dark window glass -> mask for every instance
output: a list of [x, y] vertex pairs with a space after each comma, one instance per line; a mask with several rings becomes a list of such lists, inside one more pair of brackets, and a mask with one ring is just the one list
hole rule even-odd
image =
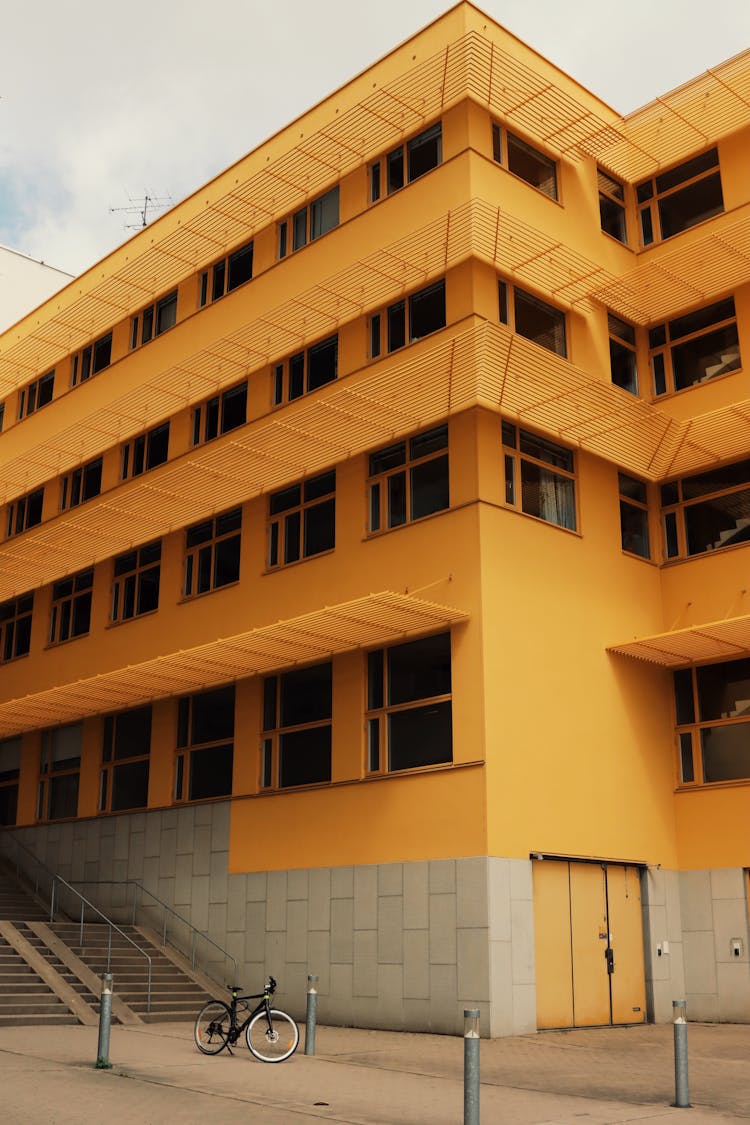
[[388, 651], [388, 705], [392, 706], [433, 696], [449, 694], [451, 690], [451, 669], [450, 634], [441, 634], [437, 636], [424, 638], [394, 647]]
[[411, 495], [411, 509], [412, 519], [417, 519], [437, 511], [446, 510], [449, 506], [449, 488], [448, 459], [447, 455], [430, 459], [411, 468], [410, 473]]
[[112, 334], [109, 333], [94, 344], [93, 349], [93, 373], [95, 374], [109, 365], [111, 361], [111, 356]]
[[335, 545], [335, 498], [327, 500], [304, 509], [304, 541], [303, 550], [306, 558], [322, 552], [333, 549]]
[[446, 323], [445, 282], [441, 281], [409, 297], [409, 304], [410, 340], [418, 339], [444, 327]]
[[327, 782], [331, 780], [331, 725], [325, 725], [307, 729], [282, 733], [279, 737], [279, 784], [281, 788]]
[[311, 347], [308, 351], [308, 392], [337, 379], [338, 340], [338, 336], [334, 336]]
[[130, 809], [143, 808], [147, 807], [149, 768], [149, 760], [144, 760], [118, 765], [112, 772], [112, 789], [111, 808], [112, 812]]
[[750, 734], [746, 723], [719, 727], [701, 728], [701, 736], [704, 782], [709, 783], [737, 780], [750, 778]]
[[618, 341], [610, 338], [609, 342], [611, 374], [612, 383], [617, 386], [637, 396], [638, 387], [636, 353]]
[[177, 290], [158, 301], [156, 308], [156, 319], [155, 334], [159, 335], [172, 327], [176, 324], [177, 300]]
[[339, 224], [339, 188], [337, 186], [311, 204], [310, 209], [310, 236], [311, 240], [318, 238], [334, 228]]
[[408, 180], [411, 182], [441, 164], [442, 154], [442, 142], [441, 123], [438, 123], [407, 142], [407, 149]]
[[555, 162], [508, 131], [507, 136], [508, 160], [508, 167], [511, 172], [552, 198], [557, 200], [557, 178]]
[[388, 195], [404, 186], [404, 156], [403, 147], [402, 146], [388, 154], [386, 158], [387, 178], [387, 189]]
[[689, 725], [695, 721], [693, 697], [693, 675], [691, 669], [682, 669], [673, 673], [677, 725]]
[[72, 773], [49, 777], [48, 819], [52, 820], [73, 818], [77, 815], [78, 805], [79, 773]]
[[221, 400], [221, 432], [226, 433], [245, 424], [247, 408], [247, 382], [246, 382], [223, 393]]
[[232, 291], [252, 278], [253, 260], [253, 242], [230, 254], [228, 261], [228, 269], [227, 292]]
[[388, 307], [388, 351], [391, 352], [404, 346], [406, 342], [405, 305], [403, 301]]
[[[750, 716], [750, 658], [713, 665], [704, 666], [696, 669], [700, 722]], [[750, 749], [750, 728], [747, 729], [748, 745]]]
[[201, 800], [230, 795], [232, 791], [233, 753], [232, 743], [191, 750], [190, 756], [188, 800]]
[[280, 722], [281, 727], [289, 727], [317, 722], [330, 718], [332, 703], [332, 666], [329, 662], [319, 665], [282, 674], [280, 678], [281, 693]]
[[234, 717], [235, 695], [234, 685], [191, 696], [191, 719], [190, 742], [194, 745], [232, 739], [234, 734]]
[[515, 328], [516, 332], [543, 347], [564, 357], [567, 355], [566, 342], [565, 317], [563, 313], [520, 289], [515, 288]]
[[452, 710], [450, 701], [443, 701], [425, 706], [390, 713], [388, 717], [389, 737], [389, 769], [393, 771], [423, 767], [452, 761]]

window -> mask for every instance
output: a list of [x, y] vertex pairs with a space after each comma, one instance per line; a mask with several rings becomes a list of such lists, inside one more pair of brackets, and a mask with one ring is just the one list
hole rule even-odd
[[492, 124], [493, 139], [493, 156], [495, 161], [507, 167], [509, 171], [554, 200], [558, 199], [557, 167], [556, 162], [497, 123]]
[[599, 199], [600, 222], [602, 231], [610, 235], [622, 243], [627, 244], [627, 233], [624, 185], [609, 174], [604, 172], [601, 168], [597, 168], [597, 176]]
[[55, 820], [71, 818], [77, 816], [79, 782], [83, 729], [82, 723], [78, 723], [42, 733], [42, 741], [37, 808], [37, 819], [42, 820]]
[[18, 783], [20, 772], [22, 741], [20, 737], [0, 741], [0, 827], [12, 826], [16, 824], [17, 817]]
[[183, 592], [185, 597], [190, 597], [219, 588], [239, 580], [242, 509], [238, 508], [189, 527], [186, 532], [186, 546], [185, 575]]
[[215, 263], [208, 270], [201, 272], [200, 283], [199, 301], [201, 308], [211, 301], [215, 301], [252, 279], [253, 263], [253, 242], [251, 241], [228, 256]]
[[537, 435], [503, 421], [502, 426], [506, 503], [528, 514], [570, 530], [576, 530], [574, 457], [571, 451]]
[[311, 667], [295, 670], [266, 678], [264, 682], [263, 713], [263, 731], [261, 751], [261, 787], [267, 789], [330, 782], [331, 773], [332, 664], [325, 663]]
[[179, 802], [205, 799], [231, 795], [232, 789], [235, 691], [233, 684], [216, 690], [181, 698], [178, 702], [178, 727], [175, 775], [175, 800]]
[[655, 241], [666, 239], [724, 211], [724, 206], [717, 148], [712, 149], [670, 170], [642, 182], [635, 187], [640, 220], [642, 244], [646, 247]]
[[101, 488], [103, 460], [101, 456], [61, 478], [61, 487], [60, 510], [68, 510], [86, 502], [100, 494]]
[[610, 313], [608, 317], [609, 344], [611, 377], [612, 383], [634, 395], [638, 395], [638, 381], [636, 339], [635, 327]]
[[19, 498], [8, 506], [6, 533], [8, 538], [21, 533], [41, 523], [44, 497], [44, 488], [42, 487]]
[[75, 575], [57, 582], [53, 585], [49, 639], [50, 644], [55, 644], [89, 633], [90, 622], [93, 580], [93, 569], [89, 568]]
[[71, 386], [79, 385], [111, 364], [112, 333], [110, 331], [72, 357], [71, 366]]
[[169, 432], [170, 423], [166, 422], [136, 437], [122, 446], [121, 457], [121, 480], [138, 476], [166, 462], [168, 458]]
[[382, 449], [370, 455], [368, 488], [369, 508], [369, 532], [375, 532], [399, 526], [449, 508], [448, 428], [445, 424]]
[[8, 601], [0, 605], [0, 659], [3, 663], [27, 654], [30, 650], [31, 629], [33, 609], [33, 592]]
[[372, 203], [380, 198], [383, 184], [389, 195], [417, 179], [442, 163], [442, 131], [441, 122], [437, 122], [408, 141], [394, 149], [369, 166], [369, 196]]
[[1, 433], [3, 428], [4, 422], [5, 404], [3, 401], [0, 405], [0, 431]]
[[54, 369], [20, 390], [19, 399], [18, 418], [21, 419], [30, 415], [45, 405], [52, 401], [54, 386]]
[[296, 212], [290, 218], [279, 223], [277, 227], [277, 250], [279, 259], [287, 255], [290, 245], [295, 252], [339, 225], [339, 187], [337, 186]]
[[150, 705], [140, 708], [105, 717], [100, 781], [99, 812], [112, 812], [147, 807], [152, 710]]
[[192, 444], [197, 445], [212, 440], [221, 434], [229, 432], [245, 424], [247, 419], [247, 380], [228, 389], [192, 409]]
[[650, 556], [648, 505], [647, 487], [645, 483], [622, 473], [618, 473], [621, 542], [623, 550], [649, 560]]
[[170, 293], [131, 318], [131, 338], [130, 345], [132, 349], [144, 344], [163, 333], [176, 324], [177, 312], [177, 289]]
[[338, 335], [336, 334], [313, 345], [305, 351], [298, 352], [287, 359], [273, 365], [272, 376], [272, 404], [277, 405], [291, 401], [336, 379], [338, 372]]
[[673, 672], [679, 771], [678, 776], [681, 784], [707, 784], [750, 779], [750, 658], [680, 670]]
[[741, 362], [734, 299], [731, 297], [649, 329], [649, 345], [655, 395], [676, 392], [739, 369]]
[[271, 494], [269, 498], [269, 536], [268, 563], [269, 567], [284, 565], [333, 549], [335, 545], [335, 497], [336, 475], [334, 470]]
[[445, 280], [440, 281], [414, 293], [388, 307], [384, 312], [374, 314], [370, 319], [370, 357], [375, 358], [385, 350], [391, 353], [446, 326]]
[[111, 622], [125, 621], [158, 609], [160, 574], [161, 542], [155, 542], [120, 555], [114, 559], [114, 578], [112, 591]]
[[451, 656], [450, 633], [445, 633], [370, 652], [367, 659], [367, 773], [373, 773], [426, 767], [452, 762]]
[[665, 556], [669, 559], [695, 555], [744, 543], [750, 539], [750, 459], [661, 485], [661, 498]]
[[513, 331], [539, 345], [563, 357], [567, 357], [566, 330], [566, 320], [563, 312], [521, 289], [502, 280], [498, 280], [499, 320], [510, 327]]

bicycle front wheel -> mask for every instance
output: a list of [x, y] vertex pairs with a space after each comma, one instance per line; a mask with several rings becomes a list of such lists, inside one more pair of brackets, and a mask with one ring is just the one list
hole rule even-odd
[[296, 1050], [299, 1040], [299, 1030], [295, 1021], [289, 1015], [279, 1010], [271, 1009], [267, 1012], [261, 1011], [251, 1020], [246, 1029], [246, 1040], [248, 1048], [255, 1057], [264, 1062], [275, 1063], [285, 1060]]
[[212, 1055], [217, 1054], [227, 1045], [231, 1028], [231, 1011], [228, 1005], [220, 1001], [211, 1001], [204, 1006], [198, 1015], [194, 1028], [194, 1039], [197, 1047], [202, 1053]]

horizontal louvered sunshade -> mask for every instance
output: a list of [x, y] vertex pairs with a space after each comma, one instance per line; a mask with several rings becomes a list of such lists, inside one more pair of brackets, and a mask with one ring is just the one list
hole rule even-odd
[[462, 622], [468, 615], [462, 611], [409, 595], [386, 591], [329, 607], [302, 616], [252, 629], [186, 650], [174, 652], [137, 664], [30, 694], [0, 703], [0, 739], [31, 730], [76, 721], [88, 715], [101, 714], [144, 704], [160, 698], [198, 691], [239, 679], [329, 657], [337, 653], [384, 644]]
[[345, 88], [332, 118], [306, 136], [303, 126], [297, 143], [285, 150], [276, 138], [243, 159], [94, 267], [24, 321], [22, 331], [10, 329], [0, 343], [0, 395], [41, 373], [214, 258], [235, 247], [340, 179], [345, 174], [468, 96], [558, 156], [595, 156], [607, 169], [625, 179], [638, 179], [680, 160], [750, 121], [750, 51], [743, 54], [624, 119], [580, 89], [563, 90], [564, 79], [542, 61], [536, 70], [501, 45], [503, 41], [473, 29], [381, 85], [373, 81], [370, 94], [347, 106]]
[[721, 621], [698, 625], [672, 632], [645, 637], [609, 647], [607, 651], [671, 668], [678, 667], [701, 661], [736, 658], [750, 653], [750, 614]]
[[693, 421], [681, 422], [499, 325], [484, 323], [451, 337], [441, 333], [343, 379], [170, 462], [0, 545], [0, 600], [12, 597], [273, 489], [278, 488], [477, 405], [560, 438], [651, 481], [746, 455], [750, 403], [738, 404]]

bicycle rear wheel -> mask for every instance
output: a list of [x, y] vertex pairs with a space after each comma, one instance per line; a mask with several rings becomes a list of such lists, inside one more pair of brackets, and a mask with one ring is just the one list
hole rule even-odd
[[231, 1011], [228, 1005], [220, 1001], [211, 1001], [202, 1008], [196, 1019], [194, 1030], [194, 1039], [197, 1047], [203, 1053], [211, 1055], [217, 1054], [227, 1045], [231, 1028]]
[[271, 1009], [267, 1015], [265, 1011], [261, 1011], [251, 1020], [246, 1029], [246, 1039], [247, 1045], [252, 1054], [261, 1061], [273, 1063], [280, 1062], [289, 1057], [296, 1050], [299, 1040], [299, 1030], [295, 1021], [287, 1014], [279, 1010]]

